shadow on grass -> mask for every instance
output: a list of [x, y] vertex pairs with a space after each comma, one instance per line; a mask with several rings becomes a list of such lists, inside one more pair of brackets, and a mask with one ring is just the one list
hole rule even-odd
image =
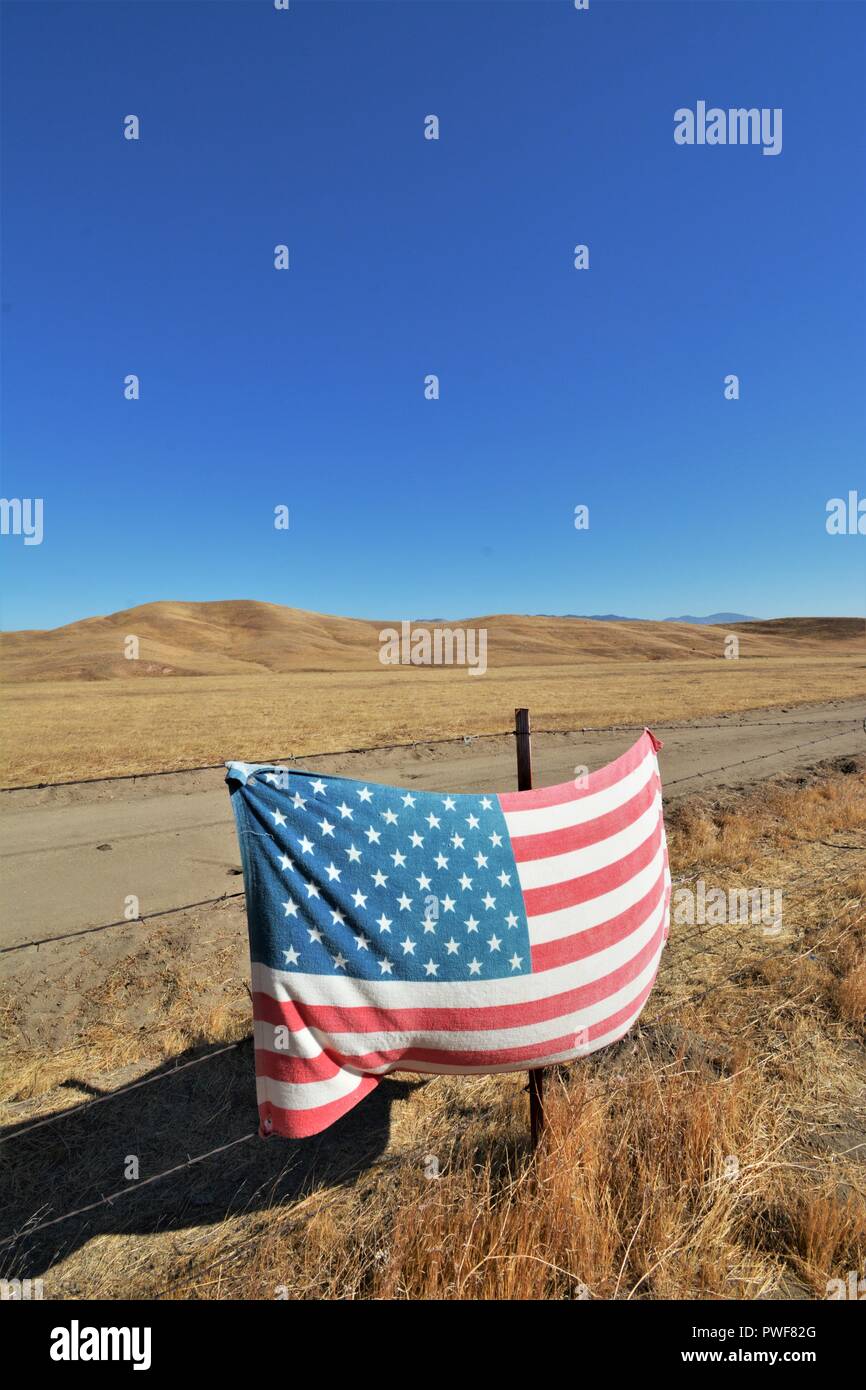
[[[251, 1138], [190, 1167], [187, 1160], [234, 1142], [257, 1128], [252, 1043], [250, 1039], [198, 1066], [176, 1071], [182, 1063], [219, 1052], [219, 1046], [192, 1048], [142, 1076], [162, 1079], [94, 1105], [89, 1097], [49, 1124], [25, 1134], [33, 1119], [0, 1130], [0, 1180], [4, 1194], [0, 1224], [0, 1279], [39, 1277], [94, 1237], [105, 1234], [149, 1234], [212, 1225], [230, 1214], [261, 1211], [299, 1198], [318, 1188], [352, 1184], [382, 1154], [389, 1140], [391, 1105], [421, 1084], [386, 1078], [362, 1103], [321, 1134], [301, 1141]], [[112, 1202], [74, 1216], [70, 1213], [119, 1192]], [[177, 1166], [179, 1171], [145, 1186], [144, 1179]], [[138, 1183], [125, 1177], [132, 1157], [138, 1160]], [[82, 1083], [80, 1091], [92, 1098], [95, 1089]], [[37, 1230], [60, 1216], [66, 1219]]]

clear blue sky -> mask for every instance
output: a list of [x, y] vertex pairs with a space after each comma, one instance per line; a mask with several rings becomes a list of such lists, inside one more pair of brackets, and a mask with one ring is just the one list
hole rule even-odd
[[[731, 608], [760, 616], [864, 612], [864, 539], [826, 534], [826, 500], [866, 486], [864, 459], [864, 5], [857, 3], [620, 3], [596, 0], [582, 13], [569, 0], [295, 1], [282, 13], [270, 1], [58, 3], [5, 3], [4, 496], [44, 497], [44, 543], [3, 536], [5, 627], [45, 627], [158, 599], [253, 598], [368, 617], [461, 616], [491, 612], [617, 612], [644, 617]], [[767, 158], [758, 147], [676, 146], [673, 111], [697, 104], [783, 108], [783, 153]], [[123, 139], [122, 118], [134, 112], [142, 123], [138, 143]], [[141, 401], [123, 400], [126, 374], [141, 376]], [[573, 246], [590, 245], [590, 271], [574, 271]], [[740, 375], [741, 400], [723, 399], [725, 374]], [[290, 245], [291, 270], [273, 269], [273, 247]], [[441, 400], [424, 400], [425, 374], [440, 375]], [[290, 507], [290, 531], [273, 529], [275, 505]], [[590, 506], [590, 531], [574, 531], [573, 510]], [[441, 119], [439, 142], [422, 138], [427, 114]]]

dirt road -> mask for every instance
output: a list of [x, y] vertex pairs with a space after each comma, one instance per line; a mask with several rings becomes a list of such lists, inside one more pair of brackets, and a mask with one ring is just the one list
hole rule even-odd
[[[242, 888], [233, 821], [222, 771], [214, 770], [7, 792], [0, 795], [0, 855], [4, 907], [0, 929], [0, 951], [123, 919], [128, 898], [135, 894], [140, 914], [147, 915], [237, 892]], [[741, 787], [831, 758], [865, 751], [866, 699], [752, 712], [654, 728], [665, 745], [660, 758], [668, 805], [696, 792]], [[331, 773], [443, 791], [512, 790], [515, 784], [513, 738], [502, 737], [298, 761], [296, 765]], [[534, 781], [538, 786], [570, 780], [579, 764], [592, 770], [621, 754], [636, 737], [636, 732], [622, 729], [534, 736]]]

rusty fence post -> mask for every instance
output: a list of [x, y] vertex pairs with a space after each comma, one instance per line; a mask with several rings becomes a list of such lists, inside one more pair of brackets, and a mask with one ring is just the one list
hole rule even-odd
[[[522, 791], [532, 789], [532, 770], [530, 714], [528, 708], [517, 708], [515, 712], [515, 728], [518, 790]], [[535, 1152], [544, 1126], [544, 1105], [543, 1100], [544, 1068], [536, 1068], [529, 1071], [530, 1127], [531, 1150]]]

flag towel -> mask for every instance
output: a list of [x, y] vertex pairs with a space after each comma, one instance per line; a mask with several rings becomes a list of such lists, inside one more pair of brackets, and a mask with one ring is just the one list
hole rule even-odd
[[525, 792], [483, 795], [414, 791], [270, 765], [228, 763], [227, 776], [242, 855], [251, 955], [255, 1050], [260, 1133], [297, 1138], [320, 1132], [357, 1104], [392, 1070], [432, 1073], [489, 1073], [531, 1068], [578, 1058], [619, 1040], [635, 1022], [651, 990], [668, 930], [670, 886], [657, 755], [661, 744], [648, 729], [628, 751], [606, 767], [575, 781]]

